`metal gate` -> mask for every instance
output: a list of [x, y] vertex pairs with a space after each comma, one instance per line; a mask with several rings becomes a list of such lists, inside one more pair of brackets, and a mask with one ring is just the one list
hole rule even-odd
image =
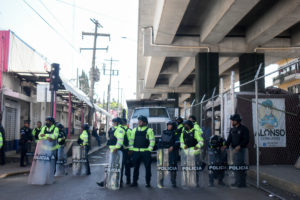
[[5, 128], [6, 146], [6, 150], [15, 150], [16, 148], [15, 142], [16, 138], [17, 130], [16, 131], [17, 113], [17, 108], [5, 107], [6, 111], [5, 122]]

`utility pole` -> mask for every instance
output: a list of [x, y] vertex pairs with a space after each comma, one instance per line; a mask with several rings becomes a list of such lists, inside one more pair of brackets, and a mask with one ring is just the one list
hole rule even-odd
[[[114, 62], [118, 62], [118, 60], [113, 60], [112, 56], [111, 59], [107, 60], [107, 59], [104, 61], [108, 61], [110, 62], [109, 77], [108, 93], [107, 102], [107, 112], [111, 111], [110, 110], [110, 104], [111, 88], [111, 77], [112, 75], [117, 76], [118, 76], [118, 70], [112, 70], [113, 61]], [[106, 121], [106, 131], [108, 135], [108, 125], [109, 127], [108, 118], [107, 116]], [[105, 75], [106, 75], [105, 72], [106, 71], [105, 66], [103, 66], [104, 74]], [[115, 73], [116, 71], [116, 75]]]
[[[104, 48], [96, 48], [97, 44], [97, 38], [98, 36], [103, 37], [109, 37], [109, 41], [110, 39], [110, 34], [100, 33], [98, 33], [98, 28], [103, 28], [103, 26], [95, 19], [91, 19], [91, 20], [95, 25], [95, 31], [94, 33], [82, 32], [82, 37], [86, 35], [87, 36], [94, 36], [94, 44], [93, 48], [80, 48], [80, 52], [82, 50], [93, 50], [92, 65], [90, 73], [90, 84], [91, 82], [89, 93], [90, 100], [92, 104], [92, 106], [94, 102], [93, 98], [94, 94], [94, 88], [95, 82], [99, 81], [100, 77], [99, 79], [100, 74], [98, 70], [98, 73], [95, 68], [96, 50], [104, 50], [108, 51], [108, 47]], [[88, 122], [90, 123], [92, 122], [92, 118], [94, 111], [94, 106], [93, 106], [92, 111], [91, 109], [88, 116]]]

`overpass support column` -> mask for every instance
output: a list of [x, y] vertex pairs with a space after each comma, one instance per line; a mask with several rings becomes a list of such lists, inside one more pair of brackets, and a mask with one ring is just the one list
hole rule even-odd
[[[195, 82], [196, 89], [195, 94], [195, 103], [200, 103], [201, 99], [204, 94], [206, 95], [206, 99], [211, 97], [214, 88], [216, 87], [216, 94], [218, 93], [219, 85], [219, 54], [217, 53], [200, 53], [196, 56], [195, 65], [195, 71], [196, 75]], [[193, 113], [196, 117], [198, 122], [200, 123], [200, 106], [196, 106], [193, 110]]]
[[[258, 53], [245, 53], [247, 54], [242, 54], [239, 58], [239, 78], [240, 84], [246, 83], [247, 82], [253, 80], [256, 73], [258, 69], [260, 63], [263, 63], [264, 67], [264, 59], [264, 54]], [[253, 81], [253, 83], [245, 85], [240, 88], [240, 91], [254, 91], [255, 89], [255, 84]], [[260, 90], [264, 89], [265, 85], [264, 82], [264, 78], [263, 78], [258, 81], [258, 89]], [[259, 75], [260, 76], [264, 75], [264, 69], [265, 68], [263, 67]]]

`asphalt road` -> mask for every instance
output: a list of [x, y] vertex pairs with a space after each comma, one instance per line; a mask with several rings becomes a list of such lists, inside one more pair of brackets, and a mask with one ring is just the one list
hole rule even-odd
[[115, 200], [119, 199], [126, 200], [133, 200], [137, 199], [148, 200], [157, 200], [161, 199], [165, 200], [206, 199], [204, 200], [216, 199], [220, 200], [235, 199], [250, 200], [271, 199], [268, 194], [252, 187], [248, 187], [243, 189], [231, 189], [228, 187], [219, 187], [211, 188], [207, 187], [207, 181], [204, 177], [204, 187], [193, 189], [186, 189], [178, 188], [174, 189], [170, 187], [162, 189], [156, 188], [156, 180], [155, 163], [153, 163], [152, 178], [152, 188], [145, 188], [144, 170], [144, 166], [141, 164], [141, 171], [139, 183], [139, 187], [135, 188], [125, 187], [117, 191], [112, 191], [105, 189], [101, 189], [95, 183], [104, 177], [105, 149], [90, 156], [92, 175], [79, 177], [71, 176], [60, 177], [55, 179], [55, 183], [52, 185], [39, 186], [27, 184], [27, 175], [16, 176], [0, 180], [0, 200], [7, 200], [16, 199], [25, 200], [34, 200], [38, 199], [49, 200], [59, 199], [70, 200], [93, 200], [108, 199]]

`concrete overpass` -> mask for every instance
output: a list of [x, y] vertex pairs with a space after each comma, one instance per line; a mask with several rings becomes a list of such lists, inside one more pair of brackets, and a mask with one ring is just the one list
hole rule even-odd
[[[199, 100], [203, 94], [211, 94], [214, 87], [218, 87], [220, 77], [224, 78], [225, 88], [230, 84], [230, 71], [236, 71], [236, 79], [243, 83], [253, 78], [260, 62], [264, 62], [265, 66], [286, 58], [300, 57], [300, 0], [212, 0], [208, 1], [202, 0], [139, 0], [138, 45], [137, 88], [137, 99], [159, 99], [174, 98], [178, 99], [179, 106], [183, 107], [183, 101]], [[253, 90], [254, 85], [240, 89], [245, 90]], [[258, 86], [264, 88], [263, 79]]]

